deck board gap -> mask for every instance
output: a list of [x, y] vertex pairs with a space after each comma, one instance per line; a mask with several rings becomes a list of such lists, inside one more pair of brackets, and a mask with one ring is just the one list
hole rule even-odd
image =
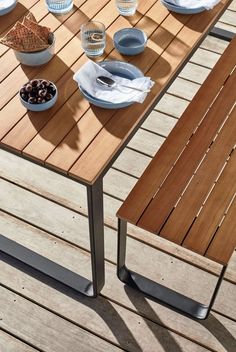
[[[20, 337], [15, 334], [14, 334], [3, 327], [1, 325], [0, 330], [1, 331], [2, 329], [2, 331], [18, 340], [22, 342], [26, 345], [33, 348], [35, 351], [36, 352], [36, 351], [41, 352], [48, 352], [44, 350], [38, 347], [37, 347], [24, 339]], [[2, 286], [8, 289], [10, 289], [4, 286]]]

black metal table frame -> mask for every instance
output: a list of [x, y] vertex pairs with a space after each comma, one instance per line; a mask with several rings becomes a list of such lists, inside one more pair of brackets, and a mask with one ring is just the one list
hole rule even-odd
[[[0, 251], [26, 264], [35, 269], [60, 282], [89, 297], [96, 297], [104, 286], [105, 280], [104, 236], [104, 221], [103, 198], [103, 178], [114, 162], [152, 110], [171, 85], [189, 59], [197, 49], [208, 33], [205, 33], [201, 40], [195, 48], [185, 59], [171, 79], [152, 104], [136, 126], [113, 157], [101, 174], [97, 179], [94, 184], [90, 184], [56, 170], [46, 165], [43, 166], [48, 169], [71, 179], [86, 186], [87, 192], [88, 215], [90, 243], [91, 257], [92, 277], [92, 281], [89, 280], [56, 263], [17, 243], [0, 234]], [[219, 38], [230, 41], [233, 35], [232, 33], [221, 29], [217, 29], [214, 27], [210, 34]], [[6, 150], [23, 158], [41, 166], [42, 164], [21, 154], [20, 155], [11, 150], [2, 146], [1, 148]], [[216, 17], [215, 23], [218, 19]]]

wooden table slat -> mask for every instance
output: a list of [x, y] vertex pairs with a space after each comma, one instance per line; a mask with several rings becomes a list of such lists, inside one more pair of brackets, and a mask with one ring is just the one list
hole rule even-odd
[[[214, 69], [214, 73], [210, 73], [207, 81], [204, 82], [202, 86], [205, 90], [199, 90], [193, 100], [191, 105], [189, 105], [181, 118], [171, 132], [168, 139], [161, 147], [158, 152], [158, 162], [151, 163], [145, 171], [145, 177], [139, 181], [127, 198], [126, 202], [119, 210], [118, 216], [125, 219], [127, 219], [132, 223], [136, 224], [142, 213], [153, 197], [155, 191], [162, 183], [166, 174], [168, 173], [189, 139], [207, 108], [214, 99], [220, 88], [224, 82], [225, 76], [229, 75], [235, 65], [236, 46], [234, 40], [226, 50], [226, 55], [221, 58], [217, 63]], [[233, 55], [227, 55], [233, 49]], [[136, 204], [136, 207], [131, 207], [130, 204]], [[139, 192], [141, 188], [143, 192]], [[206, 90], [208, 93], [204, 94]], [[140, 201], [136, 202], [138, 198]]]
[[[74, 135], [77, 123], [83, 115], [98, 113], [98, 118], [104, 118], [108, 112], [99, 111], [95, 109], [85, 114], [88, 109], [88, 105], [86, 101], [79, 112], [78, 107], [82, 99], [76, 100], [79, 95], [73, 82], [71, 82], [73, 73], [85, 62], [78, 35], [80, 24], [91, 18], [100, 19], [106, 19], [105, 23], [108, 28], [108, 50], [112, 50], [110, 32], [110, 27], [117, 30], [115, 24], [119, 23], [121, 27], [134, 25], [138, 22], [143, 29], [148, 28], [148, 33], [151, 37], [150, 43], [143, 54], [130, 60], [150, 75], [157, 83], [142, 105], [134, 104], [132, 108], [126, 110], [129, 120], [124, 115], [124, 110], [118, 111], [108, 119], [99, 127], [91, 137], [83, 135], [81, 142], [82, 150], [79, 144], [67, 146], [69, 154], [72, 150], [72, 165], [67, 164], [62, 171], [67, 172], [72, 176], [89, 184], [94, 183], [119, 149], [125, 144], [128, 137], [145, 115], [166, 85], [174, 76], [178, 69], [197, 46], [207, 30], [214, 23], [230, 2], [230, 0], [223, 0], [212, 10], [193, 16], [187, 16], [169, 13], [160, 1], [150, 0], [146, 2], [140, 2], [136, 15], [131, 19], [119, 16], [113, 1], [103, 0], [95, 3], [91, 0], [88, 0], [65, 20], [63, 18], [59, 28], [55, 21], [57, 17], [47, 14], [44, 19], [48, 25], [52, 22], [57, 36], [56, 45], [57, 55], [46, 66], [37, 68], [17, 66], [3, 81], [0, 88], [0, 106], [3, 107], [0, 118], [0, 132], [1, 144], [8, 148], [13, 149], [21, 155], [22, 151], [30, 160], [36, 159], [43, 164], [59, 144], [58, 151], [61, 147], [60, 143], [70, 131]], [[58, 82], [60, 88], [58, 101], [53, 109], [39, 114], [27, 112], [22, 107], [16, 94], [19, 87], [29, 79], [39, 76]], [[122, 58], [118, 53], [112, 51], [109, 58]], [[56, 135], [53, 125], [64, 131]], [[70, 117], [69, 124], [63, 120], [63, 114]], [[100, 162], [94, 163], [93, 157]], [[40, 3], [39, 8], [44, 11]], [[49, 160], [47, 165], [52, 165]], [[42, 150], [42, 154], [38, 151]]]
[[205, 199], [208, 190], [212, 188], [226, 161], [235, 145], [236, 139], [235, 140], [236, 132], [236, 108], [234, 108], [220, 133], [214, 142], [206, 156], [187, 188], [187, 189], [183, 195], [162, 229], [160, 233], [161, 236], [176, 243], [181, 244], [187, 232], [198, 213]]
[[31, 0], [30, 2], [27, 0], [19, 0], [14, 10], [7, 14], [8, 15], [1, 16], [1, 20], [0, 31], [1, 36], [2, 36], [10, 29], [12, 25], [14, 25], [16, 21], [23, 17], [24, 15], [28, 13], [28, 11], [40, 0]]
[[[127, 109], [127, 115], [129, 119], [125, 118], [123, 112], [117, 112], [87, 149], [70, 170], [70, 174], [80, 179], [86, 179], [93, 183], [99, 176], [106, 167], [108, 163], [121, 147], [127, 137], [135, 127], [149, 109], [156, 97], [166, 86], [173, 75], [192, 51], [194, 45], [196, 45], [202, 36], [201, 31], [203, 32], [212, 22], [216, 20], [215, 16], [219, 14], [219, 9], [223, 4], [219, 6], [206, 14], [202, 13], [200, 17], [192, 16], [187, 25], [182, 29], [156, 62], [147, 74], [151, 76], [157, 83], [153, 88], [151, 93], [147, 97], [145, 101], [141, 106], [137, 104]], [[163, 77], [159, 76], [162, 71]], [[196, 27], [199, 30], [192, 30]], [[182, 31], [185, 34], [183, 39]], [[175, 51], [176, 55], [172, 55]], [[94, 151], [94, 150], [96, 150], [96, 157]]]
[[183, 246], [196, 252], [203, 255], [211, 241], [231, 201], [235, 195], [236, 189], [235, 177], [236, 171], [236, 152], [234, 151], [215, 186], [209, 196], [205, 204], [204, 203], [203, 211], [199, 215], [192, 226], [186, 238], [183, 243]]
[[[181, 194], [187, 185], [191, 177], [201, 161], [219, 129], [236, 100], [235, 82], [236, 76], [236, 69], [226, 83], [214, 102], [198, 128], [192, 137], [171, 171], [158, 192], [145, 210], [138, 223], [138, 225], [151, 232], [158, 233], [169, 215], [173, 209]], [[206, 90], [204, 94], [208, 94]]]
[[[49, 164], [53, 166], [62, 170], [69, 170], [69, 169], [90, 143], [112, 116], [114, 113], [114, 111], [107, 111], [106, 114], [104, 110], [94, 107], [91, 112], [89, 110], [65, 138], [61, 142], [58, 146], [52, 153], [46, 161]], [[97, 124], [97, 128], [92, 135], [92, 130], [87, 130], [87, 134], [91, 136], [86, 146], [81, 139], [81, 144], [79, 139], [75, 140], [76, 131], [80, 131], [80, 133], [83, 133], [85, 124], [89, 126], [90, 122], [94, 128]], [[161, 12], [159, 12], [159, 16], [157, 24], [163, 21], [162, 26], [168, 18], [165, 19], [166, 13], [165, 11], [161, 16]], [[173, 21], [173, 28], [177, 27], [175, 28], [178, 32], [180, 23], [178, 21]], [[34, 139], [30, 145], [26, 148], [24, 152], [28, 152], [29, 148], [35, 144], [36, 139]], [[150, 64], [146, 63], [146, 68], [142, 70], [145, 72], [150, 67], [152, 63], [149, 58], [149, 63]], [[59, 135], [63, 133], [62, 129], [61, 131], [55, 126], [57, 130]], [[154, 10], [156, 15], [156, 7], [152, 9]], [[148, 17], [152, 14], [149, 12]], [[53, 149], [50, 147], [49, 151]], [[147, 19], [144, 21], [147, 23]], [[150, 25], [152, 22], [150, 19]], [[142, 61], [143, 63], [143, 55], [142, 57]], [[75, 149], [75, 145], [78, 147]], [[88, 121], [83, 121], [86, 119]], [[144, 59], [147, 63], [147, 60]]]
[[[47, 7], [46, 7], [44, 2], [40, 1], [35, 5], [35, 6], [30, 9], [30, 11], [35, 17], [40, 25], [43, 25], [50, 28], [53, 32], [54, 31], [64, 24], [64, 23], [76, 10], [76, 6], [73, 11], [69, 12], [67, 15], [64, 15], [59, 19], [51, 14], [52, 13], [48, 13]], [[16, 69], [16, 67], [21, 65], [20, 64], [19, 62], [16, 58], [12, 49], [7, 50], [7, 47], [5, 46], [7, 52], [2, 56], [1, 60], [1, 64], [0, 81], [3, 81], [12, 71]]]
[[[30, 79], [37, 77], [41, 77], [48, 76], [55, 71], [58, 71], [57, 75], [61, 75], [62, 72], [68, 70], [72, 64], [78, 57], [76, 52], [74, 53], [75, 59], [69, 64], [65, 61], [60, 59], [57, 54], [48, 64], [41, 67], [40, 66], [36, 67], [25, 66], [23, 71], [20, 64], [1, 84], [0, 105], [1, 109], [6, 103], [10, 101], [13, 96], [17, 93], [20, 87]], [[73, 56], [70, 47], [70, 42], [74, 35], [78, 33], [80, 26], [90, 18], [94, 17], [97, 12], [97, 6], [91, 6], [87, 8], [91, 10], [85, 14], [83, 8], [87, 3], [87, 2], [70, 17], [66, 20], [64, 25], [59, 27], [55, 32], [56, 39], [55, 46], [55, 53], [62, 51], [67, 53], [68, 58]], [[67, 29], [67, 22], [71, 23], [73, 20], [73, 28], [78, 28], [74, 34], [71, 30], [71, 25]], [[101, 0], [99, 3], [101, 10], [108, 1], [109, 0]], [[80, 39], [76, 37], [79, 53], [82, 49], [81, 48]], [[51, 22], [52, 32], [55, 28], [55, 21], [52, 20]], [[52, 15], [52, 19], [54, 18]]]
[[[60, 111], [53, 116], [49, 122], [24, 150], [24, 153], [38, 159], [45, 159], [52, 152], [55, 147], [72, 128], [71, 134], [73, 139], [75, 129], [80, 130], [80, 126], [75, 126], [73, 131], [73, 126], [81, 118], [88, 108], [88, 103], [81, 96], [79, 92], [75, 88], [75, 93], [61, 109]], [[75, 142], [71, 149], [71, 155], [62, 158], [62, 150], [61, 146], [65, 144], [70, 137], [66, 137], [66, 141], [63, 140], [59, 146], [60, 162], [64, 161], [68, 164], [71, 157], [73, 159]], [[121, 16], [111, 25], [112, 34], [119, 29], [123, 25], [124, 26], [126, 22]], [[16, 132], [12, 131], [7, 138], [14, 133], [12, 137], [12, 142], [15, 146], [19, 132], [15, 127]], [[108, 114], [112, 113], [99, 108], [99, 112], [103, 121]], [[77, 62], [75, 69], [71, 68], [74, 71], [86, 61], [84, 54], [80, 61]], [[51, 140], [46, 137], [51, 135], [52, 130], [55, 137], [52, 145]], [[113, 47], [111, 40], [106, 49], [109, 52]], [[64, 116], [72, 115], [70, 114], [74, 112], [73, 119], [65, 119]], [[80, 107], [72, 111], [71, 107], [77, 105]], [[79, 146], [77, 150], [79, 157], [81, 150], [81, 146]], [[90, 111], [89, 116], [94, 116], [93, 110]], [[81, 106], [86, 106], [85, 110], [81, 110]], [[112, 9], [109, 8], [107, 10], [109, 14]], [[19, 141], [16, 146], [22, 146]], [[68, 165], [68, 169], [71, 166], [72, 162]], [[117, 59], [123, 59], [119, 55]], [[65, 91], [65, 95], [68, 91], [68, 87]], [[73, 71], [70, 78], [72, 80]], [[29, 137], [32, 139], [32, 133]], [[27, 140], [26, 136], [23, 140]], [[7, 142], [4, 138], [3, 142]], [[103, 11], [104, 17], [106, 15]], [[109, 28], [107, 31], [109, 35]], [[68, 144], [70, 147], [71, 143]]]
[[[235, 218], [236, 210], [236, 200], [235, 198], [222, 224], [218, 230], [205, 255], [205, 256], [209, 258], [224, 265], [229, 261], [232, 254], [232, 248], [236, 247], [236, 216]], [[224, 245], [222, 245], [222, 241], [224, 241]]]

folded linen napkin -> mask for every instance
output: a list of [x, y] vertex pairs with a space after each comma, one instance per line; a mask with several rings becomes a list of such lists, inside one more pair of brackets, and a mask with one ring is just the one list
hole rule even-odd
[[166, 2], [182, 7], [186, 8], [191, 9], [202, 7], [208, 10], [213, 8], [214, 6], [220, 2], [220, 0], [166, 0]]
[[[119, 77], [120, 76], [113, 75], [99, 65], [90, 60], [89, 60], [74, 74], [73, 78], [78, 84], [80, 86], [90, 94], [98, 99], [114, 103], [133, 102], [137, 102], [142, 103], [145, 99], [148, 93], [139, 92], [132, 89], [119, 86], [119, 84], [123, 84], [131, 86], [145, 90], [149, 89], [153, 86], [154, 82], [148, 77], [144, 77], [138, 78], [131, 80]], [[118, 84], [113, 88], [107, 88], [102, 86], [95, 81], [98, 76], [106, 76], [111, 78]]]

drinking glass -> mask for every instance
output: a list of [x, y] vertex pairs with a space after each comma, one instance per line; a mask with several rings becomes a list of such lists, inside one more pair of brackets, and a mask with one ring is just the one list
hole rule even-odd
[[138, 0], [116, 0], [116, 6], [120, 14], [124, 16], [130, 16], [135, 14], [137, 6], [138, 6]]
[[73, 7], [73, 0], [46, 0], [46, 3], [48, 10], [49, 11], [56, 14], [64, 14], [70, 11]]
[[84, 50], [87, 56], [91, 56], [94, 57], [102, 55], [104, 52], [106, 41], [105, 27], [103, 23], [99, 22], [91, 21], [81, 26], [81, 33], [82, 47]]

